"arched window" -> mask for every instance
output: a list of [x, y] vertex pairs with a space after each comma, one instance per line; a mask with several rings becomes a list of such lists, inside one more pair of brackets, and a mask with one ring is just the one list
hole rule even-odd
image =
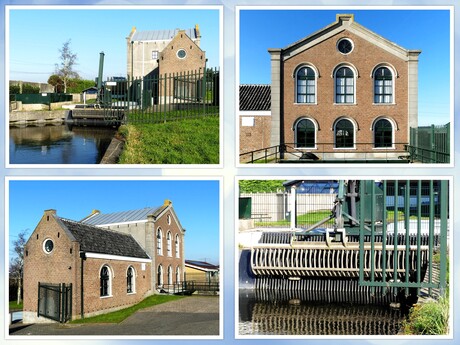
[[162, 287], [164, 283], [163, 274], [163, 268], [161, 264], [158, 266], [157, 273], [157, 284], [160, 288], [161, 285]]
[[296, 76], [296, 103], [315, 103], [316, 99], [316, 76], [314, 70], [310, 67], [302, 67], [297, 71]]
[[127, 293], [135, 293], [135, 272], [133, 267], [131, 266], [129, 266], [127, 272]]
[[335, 103], [355, 103], [355, 77], [354, 73], [351, 68], [347, 67], [341, 67], [335, 71]]
[[111, 273], [110, 269], [107, 265], [103, 265], [101, 269], [100, 274], [100, 296], [103, 297], [111, 296]]
[[334, 131], [335, 135], [335, 148], [354, 148], [354, 133], [355, 129], [353, 124], [351, 120], [345, 119], [341, 119], [336, 122]]
[[158, 228], [157, 233], [157, 254], [159, 255], [163, 255], [163, 236], [161, 228]]
[[380, 119], [375, 122], [374, 127], [374, 148], [389, 148], [393, 147], [393, 126], [391, 122], [387, 119]]
[[167, 233], [167, 256], [172, 256], [172, 242], [171, 233], [169, 230]]
[[312, 120], [304, 118], [296, 122], [295, 127], [295, 146], [298, 148], [316, 148], [316, 128], [314, 123]]
[[171, 265], [169, 265], [168, 268], [168, 285], [172, 285], [173, 283], [173, 271]]
[[380, 67], [375, 71], [374, 76], [374, 103], [393, 103], [393, 76], [389, 68], [385, 67]]
[[176, 279], [175, 277], [176, 283], [177, 284], [181, 283], [181, 279], [180, 268], [178, 265], [176, 268], [176, 273], [175, 271]]
[[176, 234], [175, 239], [175, 254], [176, 258], [180, 258], [180, 239], [178, 234]]

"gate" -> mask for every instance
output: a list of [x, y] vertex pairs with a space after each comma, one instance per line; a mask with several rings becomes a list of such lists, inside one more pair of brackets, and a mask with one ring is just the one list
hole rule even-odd
[[72, 284], [67, 285], [63, 283], [59, 284], [45, 284], [38, 282], [38, 307], [37, 312], [38, 316], [42, 316], [59, 322], [64, 323], [71, 319], [72, 311]]
[[[427, 288], [430, 294], [433, 288], [444, 290], [447, 284], [447, 264], [448, 212], [449, 188], [447, 180], [435, 181], [409, 181], [383, 181], [382, 189], [378, 192], [375, 182], [371, 184], [368, 197], [371, 204], [375, 206], [377, 196], [383, 192], [383, 207], [387, 216], [383, 217], [381, 227], [377, 227], [375, 207], [371, 208], [371, 216], [372, 220], [367, 227], [363, 218], [365, 203], [360, 203], [360, 224], [359, 283], [363, 286], [387, 288], [403, 288], [407, 297], [411, 290], [419, 295], [420, 289]], [[435, 254], [439, 254], [439, 269], [434, 262]], [[386, 241], [390, 235], [395, 240], [390, 243]]]

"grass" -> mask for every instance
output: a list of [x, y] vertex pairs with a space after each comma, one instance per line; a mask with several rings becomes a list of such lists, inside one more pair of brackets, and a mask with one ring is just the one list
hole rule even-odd
[[[321, 211], [316, 211], [303, 214], [297, 217], [297, 224], [308, 225], [312, 225], [322, 220], [331, 215], [331, 210], [319, 210]], [[286, 226], [290, 224], [289, 220], [272, 221], [266, 222], [257, 222], [257, 218], [255, 218], [255, 226], [266, 226], [279, 227]], [[324, 224], [333, 224], [333, 220], [330, 220]]]
[[443, 335], [448, 334], [449, 329], [448, 325], [449, 315], [449, 298], [447, 293], [446, 295], [441, 297], [438, 301], [433, 300], [425, 303], [419, 304], [413, 307], [409, 315], [409, 317], [404, 326], [404, 333], [408, 335]]
[[184, 120], [155, 124], [130, 124], [120, 127], [120, 133], [126, 140], [125, 147], [119, 161], [120, 164], [219, 164], [219, 116], [207, 116], [202, 118]]
[[10, 311], [17, 310], [22, 310], [23, 308], [23, 302], [22, 302], [19, 304], [17, 304], [17, 301], [9, 301], [9, 309]]
[[114, 312], [87, 318], [71, 321], [71, 323], [75, 323], [79, 324], [84, 323], [120, 323], [128, 317], [137, 311], [141, 309], [176, 300], [184, 298], [183, 296], [165, 295], [153, 295], [148, 297], [139, 303], [133, 306]]

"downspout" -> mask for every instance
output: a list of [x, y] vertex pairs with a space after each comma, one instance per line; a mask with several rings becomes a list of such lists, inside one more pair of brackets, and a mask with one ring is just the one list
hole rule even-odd
[[84, 262], [86, 259], [86, 253], [84, 252], [80, 252], [81, 264], [81, 276], [80, 289], [81, 309], [81, 317], [83, 320], [84, 316]]

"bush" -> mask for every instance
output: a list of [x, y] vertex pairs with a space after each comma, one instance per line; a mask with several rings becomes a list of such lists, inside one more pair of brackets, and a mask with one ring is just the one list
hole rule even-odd
[[22, 94], [38, 94], [40, 92], [40, 88], [38, 86], [34, 86], [30, 84], [23, 84], [22, 90]]
[[68, 93], [80, 93], [84, 90], [90, 87], [95, 86], [95, 82], [93, 80], [75, 79], [70, 79], [68, 83], [67, 92]]
[[20, 92], [20, 86], [18, 85], [10, 85], [9, 88], [9, 94], [12, 95], [19, 94]]

